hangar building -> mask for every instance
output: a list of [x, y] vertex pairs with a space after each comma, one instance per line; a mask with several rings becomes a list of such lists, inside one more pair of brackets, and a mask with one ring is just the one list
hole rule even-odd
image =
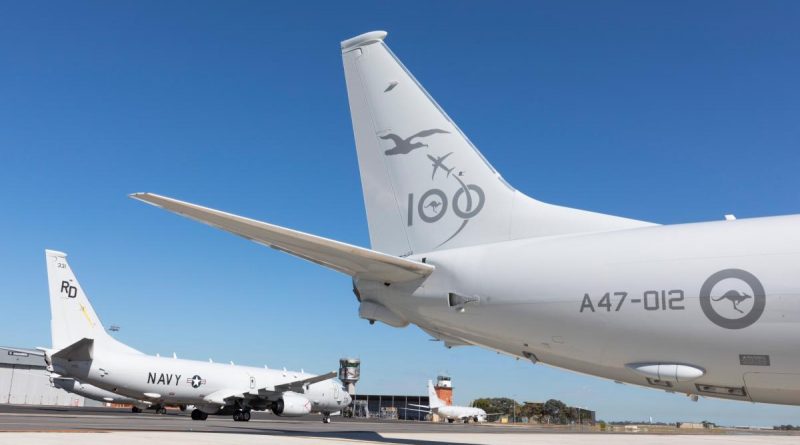
[[101, 406], [102, 404], [54, 387], [50, 384], [50, 378], [43, 357], [33, 354], [38, 351], [22, 348], [13, 348], [29, 352], [5, 351], [0, 351], [0, 403], [5, 404], [48, 405], [75, 406]]

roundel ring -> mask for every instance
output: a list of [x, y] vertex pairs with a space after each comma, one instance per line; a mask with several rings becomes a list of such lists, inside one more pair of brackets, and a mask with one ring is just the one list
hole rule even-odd
[[[761, 283], [752, 273], [739, 269], [726, 269], [715, 273], [708, 278], [701, 287], [699, 299], [702, 310], [709, 320], [721, 327], [728, 329], [741, 329], [749, 326], [756, 322], [762, 314], [765, 308], [766, 300], [765, 291]], [[746, 283], [752, 290], [754, 300], [752, 308], [745, 316], [735, 319], [726, 318], [717, 313], [712, 306], [711, 301], [711, 292], [715, 285], [721, 281], [729, 278], [741, 280]]]

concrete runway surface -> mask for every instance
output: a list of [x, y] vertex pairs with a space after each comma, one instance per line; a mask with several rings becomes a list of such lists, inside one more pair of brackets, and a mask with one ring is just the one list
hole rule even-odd
[[318, 416], [290, 419], [277, 417], [267, 413], [256, 413], [250, 422], [235, 422], [228, 417], [211, 417], [206, 421], [192, 421], [186, 413], [170, 412], [166, 415], [134, 414], [124, 409], [14, 406], [0, 406], [0, 444], [51, 444], [80, 443], [80, 445], [139, 444], [149, 441], [176, 444], [345, 444], [360, 443], [441, 445], [450, 443], [467, 444], [552, 444], [567, 445], [590, 444], [682, 444], [800, 444], [800, 435], [758, 432], [688, 434], [598, 433], [585, 428], [583, 432], [578, 428], [558, 429], [545, 426], [509, 426], [486, 424], [433, 424], [426, 422], [389, 421], [335, 418], [332, 424], [323, 424]]

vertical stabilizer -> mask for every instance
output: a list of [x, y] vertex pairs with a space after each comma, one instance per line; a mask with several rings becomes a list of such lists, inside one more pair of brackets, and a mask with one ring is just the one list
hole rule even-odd
[[51, 326], [52, 346], [54, 350], [60, 350], [74, 344], [83, 339], [92, 339], [96, 348], [132, 352], [139, 352], [119, 342], [106, 333], [88, 298], [71, 269], [66, 259], [66, 253], [46, 249], [46, 256], [51, 312]]
[[434, 386], [430, 379], [428, 382], [428, 387], [429, 405], [431, 409], [438, 408], [445, 406], [445, 404], [442, 400], [438, 398], [437, 394], [436, 394]]
[[546, 204], [532, 199], [508, 185], [458, 127], [384, 43], [386, 32], [376, 31], [344, 41], [341, 46], [350, 108], [372, 248], [383, 252], [401, 256], [429, 251], [530, 237], [631, 228], [650, 224], [633, 220]]

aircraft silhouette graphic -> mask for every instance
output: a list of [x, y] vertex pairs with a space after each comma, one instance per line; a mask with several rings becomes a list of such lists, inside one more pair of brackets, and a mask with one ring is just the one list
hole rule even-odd
[[429, 154], [427, 156], [433, 163], [433, 170], [431, 179], [433, 180], [438, 169], [440, 168], [447, 172], [448, 177], [454, 169], [454, 167], [449, 168], [444, 165], [443, 162], [446, 158], [453, 154], [453, 151], [443, 156], [439, 156], [435, 157]]
[[449, 132], [441, 129], [430, 129], [421, 131], [404, 139], [397, 135], [392, 133], [390, 133], [384, 136], [380, 136], [381, 139], [387, 140], [391, 140], [395, 143], [395, 147], [392, 148], [385, 151], [386, 156], [387, 155], [407, 154], [416, 149], [423, 147], [427, 147], [428, 145], [421, 142], [412, 142], [412, 140], [416, 138], [427, 137], [436, 134], [449, 134]]

